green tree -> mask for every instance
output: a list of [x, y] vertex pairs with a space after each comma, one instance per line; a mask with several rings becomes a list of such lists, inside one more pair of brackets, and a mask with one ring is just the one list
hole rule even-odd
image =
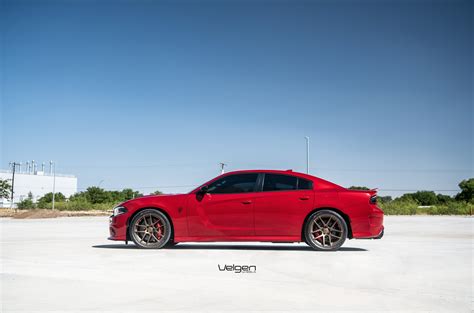
[[91, 186], [93, 187], [88, 187], [85, 193], [85, 197], [87, 201], [93, 204], [100, 203], [104, 203], [111, 202], [111, 197], [109, 193], [103, 189], [95, 186]]
[[122, 195], [122, 201], [126, 201], [132, 199], [142, 196], [138, 191], [134, 191], [134, 190], [127, 188], [129, 189], [123, 189], [121, 193]]
[[161, 195], [164, 193], [158, 190], [155, 191], [150, 194], [153, 195]]
[[72, 202], [77, 201], [75, 202], [80, 201], [84, 202], [87, 201], [86, 197], [84, 192], [78, 192], [80, 193], [75, 193], [75, 194], [70, 196], [68, 200]]
[[462, 191], [456, 195], [455, 199], [459, 201], [474, 202], [474, 178], [470, 178], [459, 183], [459, 187]]
[[438, 199], [436, 195], [433, 191], [416, 191], [418, 192], [405, 194], [399, 198], [402, 200], [412, 200], [416, 201], [419, 205], [425, 206], [434, 205], [438, 204]]
[[[37, 205], [38, 208], [46, 209], [47, 208], [52, 206], [48, 205], [52, 203], [53, 193], [51, 192], [46, 194], [38, 200]], [[55, 193], [55, 202], [63, 202], [67, 199], [66, 198], [63, 194], [59, 192], [60, 193]]]
[[392, 201], [392, 197], [390, 196], [378, 196], [377, 199], [380, 203], [387, 203]]
[[453, 201], [453, 198], [448, 195], [438, 194], [437, 195], [437, 202], [440, 204], [446, 204]]
[[[53, 193], [51, 192], [49, 193], [47, 193], [42, 197], [37, 201], [39, 202], [48, 203], [52, 203]], [[61, 202], [66, 200], [66, 197], [60, 192], [56, 193], [55, 194], [55, 201]]]
[[27, 198], [25, 199], [24, 199], [17, 204], [18, 209], [34, 209], [35, 207], [35, 205], [32, 200], [33, 199]]
[[0, 198], [4, 198], [6, 199], [10, 197], [11, 185], [9, 182], [9, 180], [4, 180], [0, 179]]
[[363, 186], [352, 186], [347, 189], [356, 190], [371, 190], [367, 187]]

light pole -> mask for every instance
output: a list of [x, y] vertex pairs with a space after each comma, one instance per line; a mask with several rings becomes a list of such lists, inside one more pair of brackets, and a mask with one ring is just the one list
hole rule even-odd
[[12, 167], [12, 177], [11, 194], [10, 209], [14, 208], [13, 207], [14, 195], [14, 188], [15, 174], [16, 166], [20, 164], [16, 162], [11, 162], [13, 163], [10, 163]]
[[306, 142], [306, 173], [309, 174], [309, 139], [311, 139], [307, 136], [305, 136]]
[[220, 162], [222, 163], [219, 163], [221, 167], [221, 174], [224, 174], [225, 170], [224, 169], [225, 166], [227, 166], [227, 164]]
[[55, 208], [55, 184], [56, 172], [55, 167], [56, 169], [56, 163], [53, 163], [51, 160], [50, 164], [52, 164], [53, 168], [53, 187], [52, 204], [52, 210], [56, 209]]

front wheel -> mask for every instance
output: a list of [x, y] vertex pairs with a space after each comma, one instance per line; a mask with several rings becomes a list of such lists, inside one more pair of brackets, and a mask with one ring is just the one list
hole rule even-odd
[[345, 220], [336, 212], [329, 210], [322, 210], [312, 214], [306, 222], [304, 231], [306, 243], [315, 250], [332, 251], [338, 250], [344, 243], [348, 233], [348, 229]]
[[160, 211], [153, 209], [146, 209], [139, 212], [132, 220], [129, 227], [129, 233], [131, 238], [136, 245], [141, 248], [154, 249], [159, 249], [165, 246], [171, 238], [171, 225], [167, 217]]

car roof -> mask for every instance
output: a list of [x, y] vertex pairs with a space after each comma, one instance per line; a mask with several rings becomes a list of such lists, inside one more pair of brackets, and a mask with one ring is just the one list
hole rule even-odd
[[317, 177], [307, 174], [299, 172], [294, 171], [290, 169], [288, 170], [275, 170], [257, 169], [254, 169], [250, 170], [242, 170], [230, 171], [223, 174], [233, 174], [252, 173], [267, 173], [282, 174], [300, 176], [305, 176], [312, 179]]
[[[205, 183], [206, 184], [221, 178], [228, 175], [238, 174], [253, 173], [267, 173], [287, 175], [292, 175], [298, 177], [305, 178], [312, 181], [316, 183], [319, 189], [345, 189], [337, 184], [331, 182], [312, 175], [307, 174], [290, 170], [279, 170], [253, 169], [251, 170], [239, 170], [226, 172], [216, 177]], [[191, 191], [191, 193], [199, 189], [201, 187], [198, 187]]]

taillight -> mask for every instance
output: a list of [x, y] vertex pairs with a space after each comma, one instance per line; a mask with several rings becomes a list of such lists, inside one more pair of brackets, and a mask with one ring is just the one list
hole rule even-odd
[[369, 202], [372, 204], [376, 204], [377, 202], [377, 197], [376, 195], [372, 195], [370, 198]]

